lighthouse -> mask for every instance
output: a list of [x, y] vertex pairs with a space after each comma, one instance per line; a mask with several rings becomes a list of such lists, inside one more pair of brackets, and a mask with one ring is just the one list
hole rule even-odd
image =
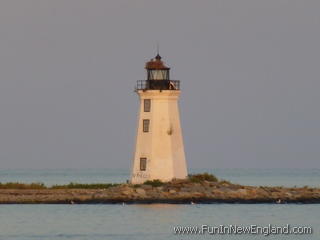
[[182, 132], [180, 121], [178, 101], [180, 94], [180, 80], [170, 80], [170, 68], [165, 65], [158, 53], [157, 56], [146, 63], [147, 80], [138, 80], [135, 90], [139, 97], [140, 103], [140, 108], [138, 116], [138, 123], [135, 150], [131, 175], [131, 183], [135, 184], [142, 183], [148, 180], [153, 180], [158, 179], [162, 181], [169, 181], [173, 179], [182, 179], [187, 177], [187, 171]]

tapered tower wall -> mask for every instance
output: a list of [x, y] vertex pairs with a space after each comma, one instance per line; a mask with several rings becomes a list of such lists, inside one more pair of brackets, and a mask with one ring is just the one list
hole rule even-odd
[[[178, 103], [180, 92], [180, 90], [137, 90], [140, 100], [140, 107], [137, 132], [136, 144], [131, 177], [131, 183], [142, 183], [149, 180], [159, 179], [163, 181], [168, 181], [174, 178], [185, 178], [187, 175], [187, 171], [182, 132], [180, 122]], [[150, 112], [145, 112], [145, 99], [150, 100]], [[144, 124], [144, 120], [150, 121], [148, 127]], [[144, 161], [146, 161], [146, 165], [144, 165]]]

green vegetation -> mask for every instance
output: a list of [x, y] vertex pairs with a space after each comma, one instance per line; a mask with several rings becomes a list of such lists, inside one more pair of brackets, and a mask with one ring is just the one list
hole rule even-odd
[[156, 187], [163, 186], [165, 183], [160, 180], [156, 179], [154, 180], [149, 180], [144, 182], [144, 185], [151, 185], [152, 187]]
[[104, 189], [112, 187], [119, 185], [120, 184], [102, 183], [85, 184], [79, 183], [74, 183], [72, 182], [66, 185], [55, 185], [50, 188], [55, 189]]
[[55, 185], [51, 187], [46, 186], [42, 183], [25, 183], [13, 182], [10, 182], [6, 183], [0, 183], [0, 189], [105, 189], [110, 187], [114, 187], [120, 184], [101, 183], [87, 184], [76, 183], [72, 183], [72, 182], [66, 185]]
[[230, 181], [224, 180], [223, 179], [219, 182], [222, 184], [231, 184]]
[[[42, 183], [25, 183], [15, 182], [1, 183], [0, 181], [0, 189], [57, 189], [105, 189], [117, 186], [121, 184], [109, 183], [94, 183], [90, 184], [80, 183], [76, 183], [72, 182], [68, 184], [63, 185], [59, 185], [47, 186]], [[218, 182], [218, 178], [213, 175], [208, 173], [203, 173], [201, 174], [195, 174], [189, 175], [187, 180], [180, 180], [181, 181], [185, 181], [193, 183], [200, 183], [205, 181], [214, 182]], [[159, 187], [164, 185], [168, 183], [162, 181], [158, 179], [153, 180], [149, 180], [143, 183], [143, 185], [149, 185], [153, 187]], [[142, 184], [134, 184], [133, 187], [136, 188], [141, 187]], [[219, 183], [230, 183], [224, 180]], [[179, 180], [175, 179], [171, 182], [174, 183]]]
[[208, 173], [204, 173], [202, 174], [192, 174], [188, 176], [189, 180], [192, 182], [199, 183], [205, 181], [214, 182], [218, 182], [217, 176], [216, 178], [214, 175]]
[[42, 183], [31, 183], [29, 184], [25, 183], [13, 182], [10, 182], [6, 183], [0, 183], [0, 189], [46, 189], [47, 187]]

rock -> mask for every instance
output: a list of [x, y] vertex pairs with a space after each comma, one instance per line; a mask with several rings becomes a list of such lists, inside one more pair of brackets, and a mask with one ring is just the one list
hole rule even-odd
[[194, 192], [193, 191], [192, 196], [197, 197], [203, 197], [205, 194], [201, 192]]
[[293, 194], [289, 192], [285, 193], [286, 196], [290, 198], [291, 196], [292, 198]]
[[122, 194], [126, 195], [130, 195], [134, 192], [131, 190], [125, 190], [121, 192], [123, 193]]
[[191, 192], [202, 192], [207, 191], [205, 190], [209, 187], [208, 186], [206, 187], [199, 185], [201, 186], [195, 185], [197, 186], [191, 186], [190, 189]]
[[145, 190], [151, 190], [153, 187], [150, 185], [141, 185], [140, 189], [141, 188]]
[[220, 191], [226, 193], [226, 192], [230, 192], [232, 190], [230, 188], [223, 186], [224, 187], [220, 187], [219, 190]]
[[243, 195], [247, 195], [248, 191], [245, 189], [238, 189], [236, 192]]
[[190, 198], [191, 194], [187, 192], [177, 192], [177, 193], [179, 197]]
[[145, 190], [141, 188], [137, 188], [136, 190], [135, 188], [136, 193], [140, 195], [145, 196], [146, 195], [146, 191]]
[[182, 192], [190, 192], [191, 190], [191, 189], [187, 187], [184, 187], [179, 190]]
[[161, 185], [160, 187], [156, 187], [156, 190], [159, 191], [163, 191], [164, 189]]
[[34, 189], [0, 189], [0, 203], [70, 203], [72, 200], [75, 204], [80, 203], [120, 203], [125, 202], [140, 203], [161, 203], [165, 202], [180, 203], [185, 203], [193, 200], [202, 201], [207, 203], [212, 202], [228, 202], [259, 203], [263, 202], [268, 203], [276, 203], [277, 200], [281, 199], [282, 203], [290, 202], [311, 203], [320, 203], [320, 188], [300, 188], [268, 187], [242, 186], [237, 184], [223, 183], [219, 182], [215, 183], [205, 182], [200, 184], [186, 181], [183, 181], [175, 181], [167, 183], [159, 187], [153, 187], [149, 185], [135, 185], [125, 184], [119, 185], [105, 189], [42, 189], [38, 190]]

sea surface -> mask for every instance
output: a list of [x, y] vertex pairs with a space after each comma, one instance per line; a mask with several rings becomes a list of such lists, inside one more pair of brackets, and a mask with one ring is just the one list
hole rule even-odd
[[[62, 240], [66, 239], [77, 240], [124, 240], [147, 239], [154, 240], [175, 239], [179, 240], [190, 239], [273, 239], [287, 239], [320, 240], [320, 204], [185, 204], [181, 205], [169, 204], [133, 205], [112, 204], [106, 205], [101, 204], [93, 205], [55, 205], [0, 205], [0, 240]], [[68, 169], [44, 170], [2, 169], [0, 173], [0, 182], [43, 182], [48, 185], [61, 184], [72, 182], [92, 183], [97, 182], [125, 182], [128, 177], [128, 171], [120, 169], [94, 169], [84, 170]], [[243, 184], [253, 185], [312, 186], [320, 186], [320, 169], [192, 169], [191, 172], [211, 172], [220, 178]], [[223, 225], [228, 226], [232, 224], [245, 227], [252, 225], [264, 227], [270, 224], [274, 226], [305, 226], [313, 228], [313, 233], [309, 235], [268, 235], [270, 236], [248, 234], [238, 235], [222, 235], [200, 234], [180, 235], [174, 234], [174, 227], [182, 226], [199, 227], [206, 224], [210, 227]]]
[[[28, 183], [35, 182], [41, 182], [49, 186], [57, 184], [66, 184], [71, 182], [84, 183], [115, 183], [126, 182], [130, 174], [128, 169], [105, 169], [43, 169], [39, 170], [33, 169], [0, 169], [0, 182], [24, 182]], [[188, 173], [201, 173], [206, 172], [214, 174], [220, 179], [228, 180], [232, 182], [246, 185], [265, 186], [309, 186], [320, 187], [320, 169], [190, 169]]]

